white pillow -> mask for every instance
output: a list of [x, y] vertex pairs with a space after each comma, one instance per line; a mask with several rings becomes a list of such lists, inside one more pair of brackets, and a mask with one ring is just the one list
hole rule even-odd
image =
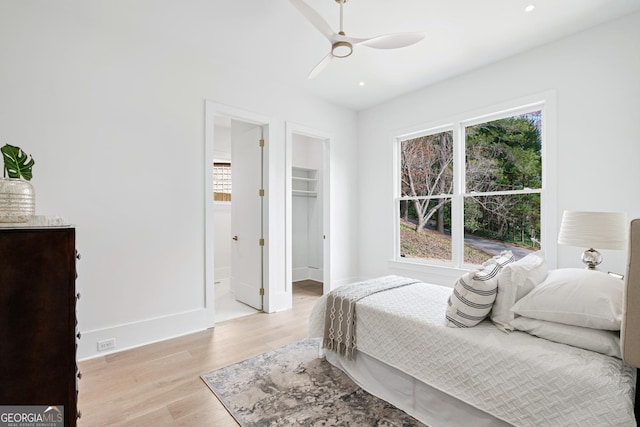
[[498, 288], [496, 298], [491, 313], [491, 319], [498, 328], [505, 332], [513, 330], [509, 323], [515, 318], [514, 314], [510, 310], [515, 303], [530, 292], [535, 286], [543, 282], [547, 275], [547, 268], [543, 252], [539, 251], [530, 254], [519, 260], [504, 267], [498, 276]]
[[465, 274], [455, 283], [453, 291], [448, 301], [448, 307], [446, 313], [445, 325], [449, 327], [473, 327], [482, 321], [489, 313], [495, 300], [497, 289], [497, 276], [503, 266], [514, 260], [512, 253], [505, 250], [501, 255], [495, 257], [484, 263], [482, 268], [475, 272], [469, 272]]
[[502, 268], [511, 263], [515, 262], [515, 258], [513, 255], [512, 251], [506, 250], [499, 254], [494, 256], [483, 263], [482, 266], [484, 267], [495, 264], [499, 265], [501, 269]]
[[578, 326], [608, 330], [620, 330], [622, 315], [623, 291], [623, 281], [602, 272], [584, 269], [577, 269], [559, 269], [549, 271], [547, 278], [513, 306], [511, 310], [516, 314], [527, 317]]
[[524, 317], [518, 317], [510, 323], [517, 329], [548, 340], [573, 346], [616, 357], [621, 359], [620, 339], [619, 334], [615, 332], [563, 324]]

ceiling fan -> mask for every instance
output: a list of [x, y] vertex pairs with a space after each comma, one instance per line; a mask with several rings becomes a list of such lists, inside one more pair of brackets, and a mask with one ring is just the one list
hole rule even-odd
[[307, 79], [313, 79], [335, 58], [346, 58], [352, 54], [354, 46], [361, 45], [378, 49], [393, 49], [400, 48], [412, 45], [424, 39], [425, 34], [420, 32], [397, 33], [384, 35], [368, 38], [356, 38], [346, 36], [343, 27], [343, 5], [349, 0], [335, 0], [340, 6], [340, 27], [339, 32], [335, 32], [320, 15], [303, 0], [290, 0], [293, 5], [329, 40], [332, 46], [330, 52], [313, 68]]

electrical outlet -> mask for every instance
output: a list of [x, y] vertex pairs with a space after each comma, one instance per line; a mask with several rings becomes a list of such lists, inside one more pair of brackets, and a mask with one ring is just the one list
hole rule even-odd
[[105, 340], [97, 342], [97, 350], [100, 351], [105, 351], [110, 349], [114, 349], [116, 346], [116, 342], [115, 338]]

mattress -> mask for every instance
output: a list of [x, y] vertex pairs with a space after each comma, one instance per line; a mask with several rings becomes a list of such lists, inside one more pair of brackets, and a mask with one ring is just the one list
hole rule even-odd
[[[521, 332], [503, 333], [488, 320], [469, 330], [444, 327], [444, 317], [451, 288], [431, 284], [417, 283], [370, 296], [359, 301], [356, 308], [357, 322], [356, 328], [357, 350], [407, 374], [432, 387], [514, 426], [635, 426], [633, 403], [635, 388], [635, 370], [616, 358], [534, 337]], [[314, 308], [310, 321], [311, 336], [323, 336], [324, 296]]]

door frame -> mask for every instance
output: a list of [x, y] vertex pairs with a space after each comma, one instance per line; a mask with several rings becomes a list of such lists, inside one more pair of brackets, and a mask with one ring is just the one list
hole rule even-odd
[[[274, 134], [275, 122], [270, 118], [241, 109], [205, 100], [205, 130], [204, 163], [204, 183], [205, 237], [204, 247], [205, 269], [205, 306], [209, 327], [215, 326], [215, 279], [214, 240], [215, 236], [214, 217], [213, 184], [214, 139], [215, 130], [214, 119], [218, 117], [250, 123], [260, 126], [268, 126], [268, 141], [275, 141]], [[269, 253], [269, 237], [270, 225], [268, 221], [269, 199], [268, 181], [269, 171], [269, 154], [270, 148], [268, 144], [264, 149], [265, 156], [263, 174], [266, 190], [264, 199], [263, 218], [265, 226], [264, 232], [265, 244], [263, 251], [263, 262], [262, 277], [265, 295], [263, 307], [264, 311], [270, 311], [268, 306], [269, 296], [269, 280], [268, 267], [270, 262]]]
[[299, 135], [321, 140], [323, 149], [322, 181], [323, 203], [323, 232], [324, 236], [323, 247], [323, 295], [331, 291], [331, 257], [330, 196], [330, 151], [332, 134], [291, 122], [285, 122], [286, 139], [285, 144], [285, 184], [286, 197], [285, 225], [286, 231], [285, 260], [285, 282], [288, 292], [291, 296], [293, 262], [292, 261], [292, 172], [293, 135]]

